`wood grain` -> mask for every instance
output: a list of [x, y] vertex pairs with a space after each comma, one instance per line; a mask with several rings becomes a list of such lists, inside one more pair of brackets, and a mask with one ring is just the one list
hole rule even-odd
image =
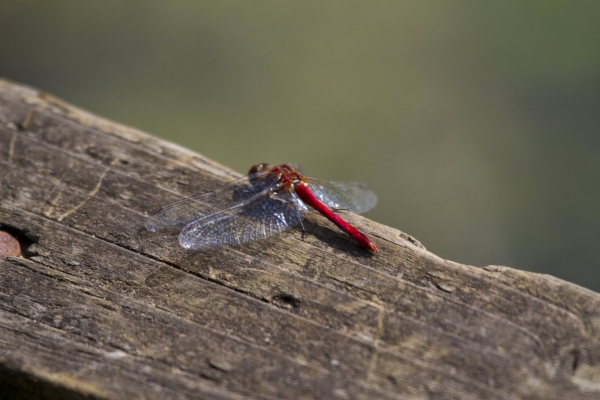
[[199, 251], [185, 251], [170, 232], [151, 233], [144, 229], [145, 213], [158, 204], [213, 189], [239, 175], [197, 154], [134, 129], [104, 120], [34, 89], [0, 79], [0, 226], [21, 241], [24, 256], [0, 260], [0, 391], [16, 398], [129, 398], [301, 399], [569, 398], [600, 398], [600, 295], [560, 279], [497, 266], [474, 268], [438, 258], [410, 236], [351, 214], [349, 218], [373, 238], [380, 252], [368, 255], [322, 217], [311, 214], [305, 224], [308, 234], [303, 238], [297, 229], [251, 245]]

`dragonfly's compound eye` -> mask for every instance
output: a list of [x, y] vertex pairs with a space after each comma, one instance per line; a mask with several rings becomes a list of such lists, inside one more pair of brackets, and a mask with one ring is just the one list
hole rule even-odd
[[262, 164], [258, 164], [251, 167], [248, 174], [250, 175], [253, 174], [264, 171], [267, 168], [268, 164], [269, 163], [260, 163]]

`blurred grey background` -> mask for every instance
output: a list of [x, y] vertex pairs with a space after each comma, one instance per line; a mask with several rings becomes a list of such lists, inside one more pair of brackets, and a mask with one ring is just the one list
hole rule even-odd
[[431, 251], [446, 259], [477, 266], [497, 264], [554, 275], [600, 292], [600, 1], [526, 1], [479, 2], [475, 1], [191, 1], [79, 1], [9, 0], [0, 3], [0, 75], [44, 90], [98, 114], [176, 142], [243, 173], [255, 162], [298, 163], [307, 175], [328, 180], [357, 180], [367, 182], [379, 196], [379, 206], [366, 216], [414, 235]]

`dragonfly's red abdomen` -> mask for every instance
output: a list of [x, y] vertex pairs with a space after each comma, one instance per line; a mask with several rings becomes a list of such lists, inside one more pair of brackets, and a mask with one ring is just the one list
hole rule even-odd
[[308, 184], [302, 182], [297, 184], [295, 188], [298, 195], [304, 202], [314, 208], [351, 237], [362, 247], [377, 253], [377, 248], [373, 242], [365, 235], [349, 223], [336, 214], [318, 199], [311, 190]]

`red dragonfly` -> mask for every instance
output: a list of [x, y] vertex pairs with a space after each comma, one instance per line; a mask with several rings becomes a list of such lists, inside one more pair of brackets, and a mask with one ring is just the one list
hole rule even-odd
[[352, 182], [330, 182], [304, 177], [291, 163], [270, 167], [264, 163], [253, 166], [247, 176], [231, 182], [213, 191], [180, 200], [160, 207], [150, 212], [146, 228], [154, 233], [163, 227], [174, 226], [181, 229], [179, 236], [179, 242], [182, 247], [196, 250], [214, 246], [238, 245], [266, 238], [299, 224], [303, 227], [302, 221], [309, 211], [307, 204], [315, 209], [345, 232], [363, 248], [376, 252], [377, 248], [369, 238], [333, 211], [342, 209], [358, 213], [364, 212], [374, 207], [377, 201], [376, 195], [363, 184]]

